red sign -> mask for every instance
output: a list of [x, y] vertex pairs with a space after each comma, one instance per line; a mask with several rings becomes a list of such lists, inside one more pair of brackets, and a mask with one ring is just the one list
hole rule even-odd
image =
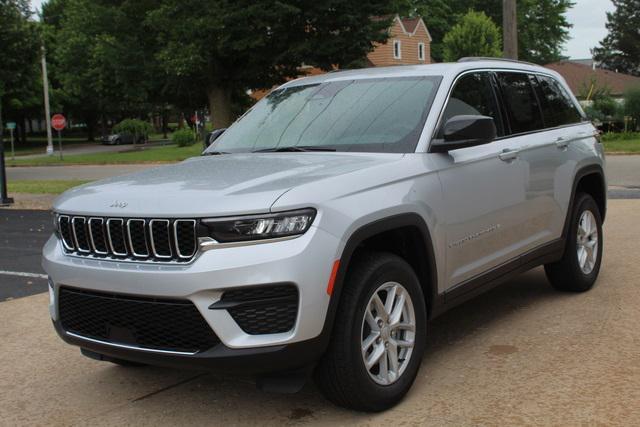
[[51, 122], [51, 126], [57, 131], [62, 131], [66, 126], [66, 118], [61, 114], [56, 114], [52, 116]]

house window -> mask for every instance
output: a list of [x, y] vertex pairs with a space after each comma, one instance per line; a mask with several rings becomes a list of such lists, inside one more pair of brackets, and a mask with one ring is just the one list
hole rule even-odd
[[394, 59], [401, 59], [401, 42], [398, 40], [394, 40], [393, 43], [393, 51]]
[[424, 43], [419, 43], [418, 46], [418, 59], [422, 61], [424, 61], [425, 57], [425, 52], [424, 54], [425, 47]]

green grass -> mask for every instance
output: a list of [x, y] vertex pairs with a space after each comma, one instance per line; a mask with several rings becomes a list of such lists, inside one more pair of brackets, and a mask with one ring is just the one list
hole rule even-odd
[[640, 139], [623, 140], [621, 139], [619, 140], [609, 140], [603, 142], [605, 149], [605, 153], [635, 153], [640, 154]]
[[158, 163], [165, 163], [181, 161], [188, 158], [200, 155], [202, 151], [202, 144], [198, 143], [188, 147], [178, 147], [174, 145], [160, 147], [146, 148], [133, 151], [88, 154], [80, 155], [73, 155], [65, 156], [63, 162], [56, 156], [51, 156], [26, 159], [19, 159], [13, 160], [7, 159], [7, 165], [12, 166], [39, 166], [62, 165], [91, 165], [114, 164]]
[[91, 181], [75, 180], [59, 180], [41, 181], [20, 180], [16, 181], [8, 181], [8, 193], [49, 194], [59, 194], [73, 187], [84, 184]]

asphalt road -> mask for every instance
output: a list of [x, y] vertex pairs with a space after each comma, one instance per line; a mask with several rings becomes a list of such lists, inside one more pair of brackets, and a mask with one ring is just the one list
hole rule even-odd
[[429, 325], [428, 344], [416, 382], [403, 403], [382, 414], [361, 414], [337, 408], [326, 402], [311, 383], [298, 394], [287, 396], [256, 391], [252, 379], [157, 368], [124, 368], [82, 357], [77, 348], [66, 345], [54, 334], [47, 309], [48, 295], [40, 294], [0, 303], [0, 425], [14, 426], [123, 425], [149, 426], [198, 425], [376, 425], [487, 426], [538, 425], [570, 426], [585, 425], [640, 426], [640, 293], [638, 289], [640, 273], [640, 200], [612, 200], [604, 231], [605, 247], [603, 265], [598, 283], [591, 292], [580, 294], [557, 293], [549, 286], [541, 269], [533, 270], [443, 315]]
[[26, 296], [47, 291], [47, 282], [40, 264], [41, 251], [46, 241], [52, 233], [52, 227], [51, 214], [47, 211], [24, 211], [0, 209], [0, 301]]

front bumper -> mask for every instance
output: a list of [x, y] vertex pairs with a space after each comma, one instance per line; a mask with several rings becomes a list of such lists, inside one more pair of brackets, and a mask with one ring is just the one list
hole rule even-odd
[[[58, 332], [65, 341], [107, 356], [153, 364], [210, 368], [214, 365], [224, 367], [256, 358], [272, 364], [267, 370], [281, 369], [272, 359], [282, 359], [285, 365], [298, 365], [297, 361], [308, 362], [310, 357], [306, 349], [311, 349], [317, 359], [323, 351], [310, 343], [325, 341], [320, 336], [325, 323], [329, 302], [326, 289], [340, 240], [320, 229], [313, 227], [297, 239], [278, 242], [211, 250], [200, 253], [189, 265], [171, 264], [119, 262], [69, 256], [64, 253], [57, 238], [52, 236], [43, 249], [43, 266], [51, 279], [52, 293], [50, 313]], [[222, 343], [212, 348], [193, 355], [178, 355], [154, 353], [140, 349], [124, 348], [69, 335], [63, 330], [59, 320], [57, 298], [61, 286], [100, 292], [107, 292], [137, 297], [182, 299], [191, 301]], [[283, 333], [252, 335], [245, 333], [226, 310], [214, 310], [209, 307], [219, 301], [226, 290], [274, 283], [289, 283], [297, 286], [299, 297], [298, 311], [294, 329]], [[305, 349], [304, 354], [291, 355], [299, 348]]]

